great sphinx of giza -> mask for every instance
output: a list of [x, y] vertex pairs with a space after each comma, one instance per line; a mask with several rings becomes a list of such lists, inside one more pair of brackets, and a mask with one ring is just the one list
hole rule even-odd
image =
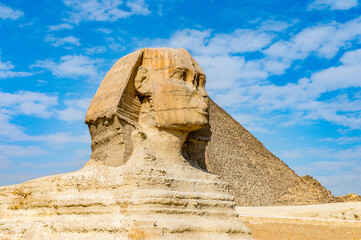
[[91, 102], [86, 118], [92, 140], [92, 154], [88, 163], [80, 171], [40, 178], [16, 185], [0, 187], [0, 239], [169, 239], [252, 239], [249, 230], [239, 219], [235, 209], [234, 197], [229, 195], [227, 185], [216, 175], [210, 173], [199, 167], [199, 161], [191, 161], [192, 155], [205, 154], [197, 149], [192, 150], [190, 136], [197, 136], [197, 131], [209, 132], [208, 119], [209, 99], [205, 90], [205, 76], [201, 68], [186, 50], [180, 49], [158, 48], [160, 49], [141, 49], [118, 60], [105, 77]]

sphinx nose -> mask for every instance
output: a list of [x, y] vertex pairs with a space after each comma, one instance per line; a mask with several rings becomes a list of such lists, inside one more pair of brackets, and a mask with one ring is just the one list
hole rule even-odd
[[199, 94], [197, 100], [198, 98], [198, 107], [205, 109], [207, 109], [209, 106], [209, 97], [207, 93], [206, 92], [205, 90], [203, 93], [204, 94]]
[[207, 97], [208, 99], [208, 95], [205, 89], [206, 88], [199, 88], [197, 89], [199, 93], [202, 97]]

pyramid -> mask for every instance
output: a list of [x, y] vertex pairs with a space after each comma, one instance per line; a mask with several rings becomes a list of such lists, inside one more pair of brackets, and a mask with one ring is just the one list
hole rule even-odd
[[242, 206], [297, 205], [308, 204], [327, 203], [336, 201], [335, 197], [315, 179], [309, 176], [300, 177], [281, 160], [272, 153], [255, 137], [235, 120], [225, 111], [219, 106], [211, 100], [209, 112], [209, 126], [189, 135], [183, 151], [187, 158], [199, 167], [219, 176], [223, 180], [229, 184], [230, 193], [235, 196], [237, 205]]

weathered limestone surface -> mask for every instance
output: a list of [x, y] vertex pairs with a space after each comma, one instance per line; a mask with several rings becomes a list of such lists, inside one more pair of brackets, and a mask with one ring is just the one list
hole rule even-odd
[[87, 114], [86, 119], [92, 139], [92, 153], [91, 158], [84, 168], [76, 172], [40, 178], [20, 184], [0, 188], [0, 239], [137, 239], [251, 239], [250, 231], [239, 218], [235, 210], [235, 200], [228, 192], [228, 185], [217, 176], [200, 168], [196, 161], [187, 155], [188, 162], [182, 155], [182, 147], [189, 133], [200, 129], [208, 124], [208, 113], [209, 99], [204, 88], [205, 78], [203, 71], [186, 50], [161, 48], [162, 49], [143, 49], [121, 58], [106, 75], [92, 101]]

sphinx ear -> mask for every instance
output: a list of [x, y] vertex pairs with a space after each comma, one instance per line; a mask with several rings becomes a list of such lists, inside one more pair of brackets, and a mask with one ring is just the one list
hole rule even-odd
[[147, 68], [141, 66], [137, 68], [136, 74], [134, 80], [134, 85], [136, 90], [139, 95], [144, 96], [151, 96], [151, 88], [149, 78], [149, 72], [147, 69]]

